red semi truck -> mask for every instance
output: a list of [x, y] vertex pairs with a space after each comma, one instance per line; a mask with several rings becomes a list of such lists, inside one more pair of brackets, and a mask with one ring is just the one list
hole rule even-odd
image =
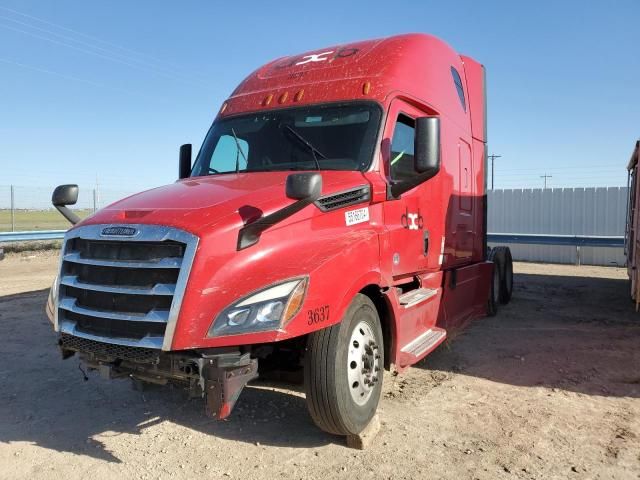
[[484, 67], [431, 35], [410, 34], [331, 47], [271, 61], [248, 76], [222, 105], [192, 165], [190, 144], [180, 147], [179, 181], [120, 200], [80, 222], [66, 206], [77, 201], [77, 185], [62, 185], [54, 191], [52, 202], [75, 226], [65, 234], [58, 276], [46, 306], [65, 358], [78, 352], [84, 365], [113, 377], [126, 376], [140, 382], [179, 384], [204, 397], [209, 416], [227, 418], [245, 384], [269, 369], [303, 372], [309, 412], [320, 429], [339, 435], [360, 433], [374, 415], [380, 398], [384, 369], [398, 374], [434, 350], [451, 332], [476, 317], [495, 314], [499, 303], [509, 302], [513, 285], [510, 252], [504, 248], [486, 248], [486, 108]]

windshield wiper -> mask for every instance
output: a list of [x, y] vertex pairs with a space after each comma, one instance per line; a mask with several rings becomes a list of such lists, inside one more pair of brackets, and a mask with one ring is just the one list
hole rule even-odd
[[243, 159], [244, 159], [247, 166], [248, 166], [248, 161], [244, 153], [241, 148], [239, 141], [233, 128], [231, 128], [231, 131], [235, 141], [237, 147], [236, 160], [236, 173], [240, 172], [239, 171], [239, 155], [242, 154]]
[[320, 170], [319, 160], [318, 162], [317, 155], [318, 155], [324, 159], [327, 159], [327, 156], [322, 153], [292, 127], [286, 124], [284, 127], [285, 128], [294, 135], [294, 137], [307, 147], [311, 151], [314, 161], [317, 170]]

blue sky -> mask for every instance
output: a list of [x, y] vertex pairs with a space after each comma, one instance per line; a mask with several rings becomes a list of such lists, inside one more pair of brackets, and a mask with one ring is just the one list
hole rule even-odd
[[625, 166], [640, 131], [640, 50], [638, 45], [639, 0], [598, 2], [558, 1], [515, 2], [433, 1], [346, 1], [215, 2], [111, 1], [107, 2], [0, 0], [0, 185], [15, 184], [49, 187], [70, 181], [91, 187], [97, 180], [103, 190], [132, 191], [176, 180], [178, 145], [189, 142], [199, 146], [219, 106], [245, 75], [272, 58], [340, 43], [407, 32], [431, 32], [485, 64], [489, 77], [489, 151], [503, 156], [496, 161], [496, 188], [543, 186], [539, 175], [550, 174], [549, 186], [614, 186], [626, 183]]

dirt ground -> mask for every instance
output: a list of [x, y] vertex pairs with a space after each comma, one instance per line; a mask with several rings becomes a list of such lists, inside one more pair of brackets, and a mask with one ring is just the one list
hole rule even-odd
[[263, 479], [279, 478], [472, 479], [527, 478], [640, 479], [640, 320], [627, 296], [626, 274], [623, 269], [532, 264], [516, 264], [516, 290], [513, 301], [495, 317], [479, 320], [401, 377], [385, 376], [384, 397], [380, 405], [382, 430], [367, 451], [348, 450], [343, 440], [316, 430], [307, 413], [300, 387], [279, 388], [259, 382], [244, 391], [233, 415], [227, 421], [215, 423], [204, 417], [201, 402], [187, 399], [181, 391], [162, 388], [144, 392], [133, 391], [127, 381], [107, 381], [94, 374], [85, 382], [74, 357], [63, 362], [56, 349], [55, 336], [42, 310], [57, 264], [57, 258], [50, 253], [13, 254], [0, 263], [0, 479], [212, 478]]

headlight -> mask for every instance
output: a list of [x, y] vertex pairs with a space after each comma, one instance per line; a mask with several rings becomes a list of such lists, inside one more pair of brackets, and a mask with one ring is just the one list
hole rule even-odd
[[267, 288], [238, 301], [220, 313], [214, 321], [208, 332], [209, 337], [271, 330], [275, 330], [286, 324], [298, 313], [303, 302], [307, 284], [307, 278], [286, 281]]

